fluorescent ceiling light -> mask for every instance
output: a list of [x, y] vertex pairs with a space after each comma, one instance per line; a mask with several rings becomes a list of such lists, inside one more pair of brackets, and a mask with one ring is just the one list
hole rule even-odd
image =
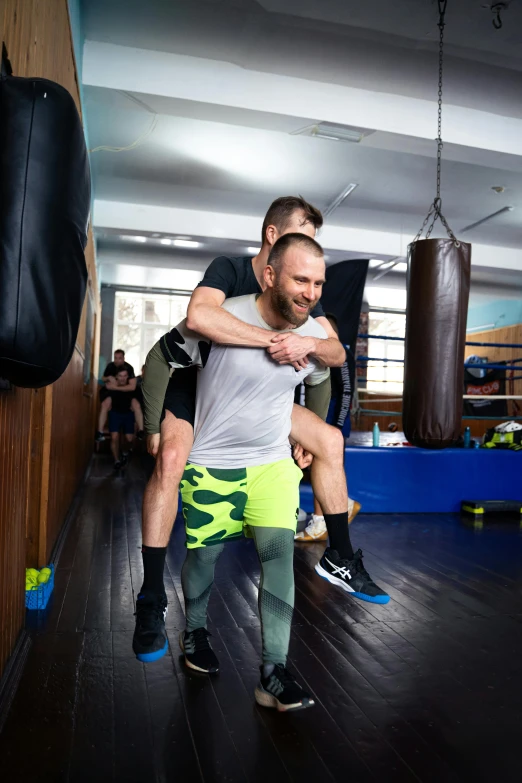
[[377, 273], [373, 278], [373, 282], [377, 281], [393, 270], [398, 271], [407, 271], [407, 263], [401, 259], [403, 257], [396, 257], [391, 259], [380, 262], [375, 268]]
[[160, 240], [160, 244], [164, 245], [169, 246], [172, 244], [172, 240], [168, 238], [164, 238]]
[[495, 323], [489, 323], [491, 324], [486, 324], [470, 328], [465, 331], [468, 333], [484, 331], [486, 330], [495, 328]]
[[201, 246], [201, 243], [192, 240], [180, 239], [175, 239], [171, 241], [175, 246], [187, 248], [196, 248]]
[[481, 225], [497, 216], [506, 212], [510, 212], [514, 210], [514, 206], [506, 206], [501, 209], [489, 215], [484, 218], [461, 229], [460, 232], [461, 234]]
[[142, 236], [130, 235], [121, 235], [121, 238], [127, 241], [132, 241], [140, 243], [146, 243], [147, 241], [147, 237]]
[[251, 246], [249, 247], [247, 247], [247, 252], [250, 254], [256, 255], [260, 252], [260, 248], [259, 247], [255, 247]]
[[363, 132], [360, 130], [349, 128], [345, 126], [332, 124], [327, 122], [321, 122], [292, 132], [291, 135], [300, 135], [336, 141], [358, 143], [367, 135], [373, 131]]
[[349, 183], [326, 207], [322, 212], [324, 220], [335, 211], [358, 186], [358, 183]]

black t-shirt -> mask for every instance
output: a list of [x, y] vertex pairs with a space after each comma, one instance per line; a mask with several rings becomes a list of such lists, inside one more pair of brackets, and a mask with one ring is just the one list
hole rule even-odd
[[135, 395], [135, 392], [130, 392], [114, 391], [112, 390], [108, 392], [112, 400], [111, 410], [116, 413], [121, 413], [130, 412], [132, 400]]
[[[234, 297], [263, 292], [254, 273], [252, 263], [252, 257], [232, 257], [220, 256], [212, 261], [198, 287], [209, 287], [223, 291], [226, 298]], [[324, 316], [324, 311], [319, 301], [311, 314], [314, 318]]]
[[127, 370], [129, 379], [136, 377], [132, 366], [125, 361], [122, 366], [117, 366], [114, 362], [110, 362], [107, 366], [104, 373], [103, 377], [113, 376], [114, 378], [119, 371]]

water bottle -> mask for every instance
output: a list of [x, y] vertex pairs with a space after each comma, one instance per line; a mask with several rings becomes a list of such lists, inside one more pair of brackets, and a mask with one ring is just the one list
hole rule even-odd
[[471, 437], [470, 428], [468, 425], [465, 429], [464, 434], [464, 448], [470, 448], [471, 441]]
[[377, 421], [374, 425], [373, 430], [373, 447], [379, 447], [380, 443], [380, 430]]

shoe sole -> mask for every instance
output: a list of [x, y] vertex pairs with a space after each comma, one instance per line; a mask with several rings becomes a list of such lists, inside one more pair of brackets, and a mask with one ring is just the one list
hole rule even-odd
[[315, 565], [315, 571], [319, 576], [332, 584], [339, 587], [349, 594], [364, 601], [377, 604], [387, 604], [390, 600], [390, 596], [386, 595], [378, 596], [370, 596], [366, 594], [355, 591], [341, 579], [330, 574], [318, 563]]
[[148, 663], [156, 661], [160, 659], [167, 653], [168, 647], [168, 639], [167, 639], [163, 648], [157, 651], [150, 653], [136, 653], [136, 657], [139, 661], [144, 663]]
[[361, 510], [361, 505], [358, 501], [354, 501], [354, 503], [351, 514], [349, 516], [348, 523], [350, 524]]
[[184, 656], [185, 665], [189, 668], [195, 671], [207, 674], [217, 674], [219, 671], [219, 667], [208, 669], [204, 669], [195, 665], [189, 661], [185, 652], [183, 640], [183, 632], [181, 632], [179, 639], [179, 644]]
[[[328, 538], [328, 532], [326, 531], [319, 536], [314, 538], [304, 535], [304, 531], [300, 532], [302, 533], [297, 533], [294, 537], [295, 542], [296, 541], [309, 543], [326, 541]], [[349, 516], [348, 521], [349, 525], [355, 518], [361, 509], [361, 504], [355, 500], [354, 503], [351, 514]]]
[[309, 699], [305, 702], [300, 702], [288, 705], [280, 703], [276, 697], [262, 690], [258, 687], [255, 688], [255, 701], [261, 706], [268, 708], [273, 708], [280, 712], [295, 711], [305, 709], [315, 705], [314, 699]]
[[310, 543], [326, 541], [328, 538], [328, 533], [326, 532], [317, 537], [311, 537], [307, 536], [305, 537], [300, 534], [296, 534], [294, 537], [294, 541]]

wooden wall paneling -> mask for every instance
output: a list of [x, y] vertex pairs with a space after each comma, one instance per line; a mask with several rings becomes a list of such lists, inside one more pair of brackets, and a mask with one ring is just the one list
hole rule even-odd
[[31, 393], [27, 390], [16, 389], [0, 392], [0, 675], [23, 625], [25, 610], [25, 522], [27, 485], [28, 475], [27, 466], [29, 447], [29, 432]]
[[83, 379], [84, 357], [77, 348], [65, 373], [53, 386], [53, 400], [52, 435], [50, 448], [47, 519], [47, 535], [46, 556], [49, 557], [77, 488], [85, 471], [93, 447], [92, 410], [94, 396], [85, 394]]
[[46, 389], [35, 389], [30, 391], [31, 399], [29, 439], [27, 468], [28, 472], [27, 484], [26, 523], [25, 537], [26, 541], [26, 568], [41, 566], [39, 547], [40, 543], [40, 502], [42, 490], [42, 463], [44, 452], [44, 440], [46, 401]]
[[51, 445], [53, 436], [54, 420], [53, 414], [54, 394], [54, 385], [46, 387], [45, 392], [45, 408], [43, 434], [42, 454], [41, 465], [41, 487], [39, 517], [39, 535], [38, 558], [39, 567], [43, 567], [48, 564], [47, 552], [48, 548], [48, 528], [49, 506], [49, 489], [51, 466]]
[[[79, 344], [63, 377], [52, 387], [37, 391], [17, 389], [0, 393], [0, 676], [24, 622], [24, 570], [26, 566], [46, 563], [89, 460], [94, 432], [95, 381], [84, 387], [82, 348]], [[60, 84], [70, 92], [81, 115], [79, 95], [69, 22], [67, 0], [0, 0], [0, 41], [5, 41], [15, 76], [48, 78]], [[95, 309], [93, 329], [96, 341], [99, 335], [99, 295], [92, 233], [89, 229], [86, 259]], [[96, 357], [100, 350], [95, 342]]]

